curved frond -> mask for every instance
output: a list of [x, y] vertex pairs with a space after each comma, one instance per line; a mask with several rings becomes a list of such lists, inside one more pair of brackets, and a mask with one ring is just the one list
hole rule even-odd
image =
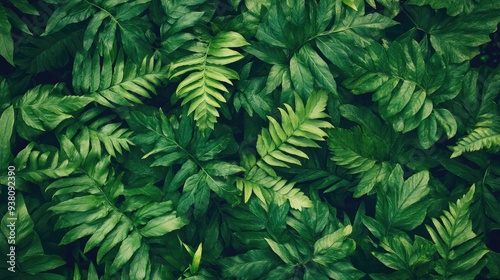
[[[97, 247], [97, 263], [106, 263], [106, 273], [110, 275], [114, 274], [121, 270], [126, 271], [131, 275], [131, 279], [149, 279], [145, 276], [151, 269], [150, 238], [161, 237], [168, 233], [181, 228], [187, 224], [187, 220], [183, 217], [178, 217], [171, 201], [161, 201], [161, 190], [153, 185], [125, 186], [121, 180], [123, 174], [116, 174], [110, 164], [110, 156], [94, 162], [85, 164], [83, 175], [58, 180], [49, 185], [45, 190], [51, 193], [55, 204], [49, 208], [58, 218], [56, 225], [58, 229], [67, 228], [66, 234], [62, 238], [60, 244], [68, 244], [85, 237], [90, 236], [85, 243], [84, 253]], [[119, 196], [124, 196], [126, 200], [118, 204]], [[141, 267], [140, 271], [136, 269], [129, 269]]]
[[98, 116], [105, 110], [102, 108], [93, 108], [80, 115], [77, 122], [67, 127], [65, 136], [73, 140], [80, 149], [80, 153], [85, 159], [90, 153], [100, 158], [102, 153], [102, 146], [107, 153], [113, 157], [116, 157], [116, 154], [122, 154], [122, 150], [129, 151], [130, 145], [134, 145], [130, 139], [132, 132], [127, 128], [123, 128], [121, 122], [113, 122], [116, 118], [116, 116], [112, 115], [102, 117]]
[[270, 166], [283, 167], [289, 167], [289, 164], [301, 165], [299, 158], [308, 158], [307, 154], [299, 149], [310, 147], [317, 148], [320, 146], [314, 141], [323, 141], [327, 134], [324, 129], [333, 127], [328, 121], [320, 120], [329, 116], [325, 112], [328, 95], [327, 91], [318, 91], [312, 93], [305, 106], [299, 96], [295, 96], [295, 110], [287, 104], [285, 104], [285, 109], [279, 108], [281, 115], [281, 126], [274, 117], [267, 116], [270, 122], [269, 129], [263, 128], [261, 133], [257, 139], [257, 151], [261, 158], [257, 163], [258, 166], [265, 170], [272, 176], [276, 176], [276, 174]]
[[433, 218], [432, 220], [434, 228], [426, 225], [427, 230], [435, 244], [438, 252], [441, 258], [436, 263], [435, 271], [444, 278], [450, 278], [457, 277], [471, 279], [478, 275], [481, 270], [486, 264], [486, 259], [484, 257], [488, 252], [485, 246], [472, 230], [472, 222], [470, 218], [469, 206], [471, 205], [475, 190], [474, 184], [469, 191], [460, 199], [455, 203], [450, 203], [449, 211], [445, 210], [443, 215], [439, 219]]
[[32, 135], [46, 131], [52, 130], [64, 121], [68, 119], [73, 118], [72, 114], [83, 108], [93, 100], [88, 97], [67, 95], [63, 95], [67, 90], [62, 83], [56, 85], [39, 85], [34, 88], [27, 91], [17, 102], [19, 118], [23, 122], [18, 122], [17, 130], [20, 135], [26, 139], [30, 139]]
[[473, 131], [465, 137], [461, 138], [453, 148], [453, 153], [451, 156], [451, 158], [457, 157], [466, 152], [478, 151], [482, 149], [498, 149], [500, 146], [500, 117], [492, 115], [490, 119], [486, 119], [477, 123]]
[[294, 187], [295, 182], [290, 182], [280, 177], [273, 177], [268, 174], [262, 169], [255, 166], [252, 169], [246, 172], [244, 178], [236, 178], [236, 185], [244, 194], [244, 201], [247, 202], [253, 193], [264, 203], [269, 203], [270, 199], [268, 198], [272, 198], [280, 205], [287, 201], [289, 201], [291, 208], [300, 210], [303, 208], [309, 208], [313, 206], [311, 200], [298, 188]]
[[76, 92], [80, 94], [86, 94], [100, 104], [107, 107], [113, 108], [116, 106], [131, 106], [134, 104], [142, 104], [141, 98], [151, 98], [150, 93], [156, 94], [156, 87], [167, 81], [167, 75], [165, 67], [162, 67], [161, 62], [155, 61], [154, 57], [147, 57], [143, 59], [142, 64], [136, 65], [133, 61], [125, 60], [124, 54], [121, 50], [116, 53], [112, 53], [106, 52], [102, 58], [97, 52], [92, 56], [89, 52], [85, 55], [81, 53], [76, 54], [73, 71], [73, 86]]
[[232, 85], [231, 79], [239, 79], [238, 73], [224, 65], [236, 62], [244, 57], [239, 52], [231, 49], [248, 45], [245, 39], [237, 32], [230, 31], [228, 32], [220, 32], [215, 36], [206, 40], [188, 43], [185, 48], [191, 53], [176, 60], [171, 64], [169, 69], [170, 79], [186, 74], [190, 74], [180, 82], [176, 91], [176, 97], [182, 99], [182, 105], [189, 104], [188, 116], [193, 113], [198, 127], [202, 131], [213, 128], [219, 113], [220, 103], [226, 103], [226, 98], [222, 95], [229, 92], [225, 84]]
[[53, 147], [46, 146], [44, 149], [35, 149], [35, 143], [31, 142], [22, 150], [18, 153], [14, 160], [14, 163], [18, 171], [18, 175], [24, 179], [31, 182], [39, 183], [49, 179], [56, 179], [69, 176], [71, 174], [77, 169], [79, 163], [78, 159], [70, 158]]

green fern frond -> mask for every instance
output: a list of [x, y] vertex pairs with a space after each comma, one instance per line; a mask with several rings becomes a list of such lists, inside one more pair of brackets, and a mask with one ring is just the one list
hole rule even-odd
[[226, 149], [230, 140], [226, 134], [216, 139], [212, 139], [196, 130], [193, 121], [184, 112], [179, 122], [175, 116], [168, 117], [160, 110], [151, 115], [135, 112], [131, 113], [131, 118], [127, 120], [136, 134], [131, 140], [146, 153], [142, 158], [154, 157], [151, 167], [161, 166], [170, 168], [180, 164], [180, 170], [174, 175], [167, 188], [171, 193], [182, 187], [182, 195], [179, 200], [178, 211], [184, 214], [194, 205], [194, 212], [195, 216], [203, 215], [207, 210], [210, 198], [210, 190], [232, 205], [240, 203], [240, 193], [238, 189], [229, 183], [233, 175], [244, 170], [240, 166], [219, 160], [220, 154]]
[[79, 163], [77, 159], [72, 159], [67, 157], [62, 153], [53, 147], [47, 146], [39, 150], [35, 149], [35, 143], [31, 142], [22, 150], [18, 153], [14, 160], [14, 163], [18, 171], [18, 175], [29, 182], [39, 183], [49, 179], [55, 179], [69, 176], [71, 174], [77, 169]]
[[474, 184], [469, 191], [460, 199], [454, 204], [450, 204], [449, 211], [444, 210], [444, 214], [439, 220], [433, 217], [432, 221], [435, 229], [427, 225], [426, 228], [435, 244], [438, 252], [441, 258], [436, 263], [435, 271], [444, 278], [455, 278], [472, 279], [479, 273], [486, 263], [486, 259], [483, 258], [488, 252], [485, 246], [472, 230], [472, 223], [469, 208], [472, 202], [475, 190]]
[[261, 133], [257, 139], [257, 151], [261, 158], [257, 163], [258, 166], [265, 170], [272, 176], [277, 176], [271, 166], [288, 168], [290, 164], [302, 165], [298, 158], [309, 158], [306, 154], [298, 148], [310, 147], [317, 148], [320, 146], [313, 141], [323, 141], [327, 134], [324, 129], [333, 127], [328, 121], [320, 120], [329, 116], [325, 112], [328, 95], [327, 91], [318, 91], [312, 93], [305, 106], [299, 96], [295, 96], [295, 112], [289, 104], [285, 104], [286, 110], [279, 108], [281, 115], [282, 124], [280, 125], [277, 120], [272, 117], [268, 116], [270, 122], [269, 129], [263, 128]]
[[[161, 201], [161, 191], [155, 185], [125, 186], [122, 182], [122, 174], [116, 174], [110, 164], [110, 156], [84, 165], [84, 175], [61, 179], [54, 182], [47, 187], [46, 191], [52, 194], [55, 205], [49, 208], [58, 218], [55, 228], [67, 230], [62, 238], [60, 244], [68, 244], [87, 236], [90, 238], [85, 242], [84, 252], [97, 248], [97, 263], [106, 263], [106, 274], [111, 275], [122, 269], [126, 271], [130, 268], [136, 268], [140, 264], [142, 273], [151, 269], [149, 238], [161, 237], [170, 232], [183, 227], [188, 222], [182, 217], [177, 217], [171, 201]], [[139, 274], [130, 279], [147, 279], [145, 274]], [[118, 201], [119, 196], [124, 196], [125, 200], [119, 206]], [[139, 272], [133, 270], [128, 273], [134, 274]]]
[[484, 120], [477, 123], [473, 131], [465, 137], [461, 138], [453, 148], [453, 153], [451, 156], [451, 158], [457, 157], [466, 152], [478, 151], [482, 149], [493, 149], [497, 150], [500, 146], [500, 117], [496, 116], [490, 116], [490, 118]]
[[166, 70], [159, 61], [155, 61], [154, 57], [148, 57], [144, 58], [141, 65], [137, 65], [133, 62], [129, 60], [125, 60], [123, 51], [120, 50], [116, 53], [105, 52], [101, 62], [101, 58], [98, 53], [93, 54], [95, 55], [78, 53], [75, 58], [73, 73], [73, 87], [78, 94], [86, 94], [100, 104], [107, 107], [113, 108], [116, 106], [131, 106], [134, 104], [142, 104], [141, 98], [151, 98], [150, 93], [156, 94], [155, 87], [159, 86], [167, 80]]
[[426, 149], [433, 145], [440, 137], [437, 131], [439, 125], [450, 139], [457, 132], [457, 122], [453, 115], [446, 109], [436, 107], [442, 102], [453, 99], [459, 94], [461, 87], [461, 80], [467, 69], [465, 65], [452, 65], [441, 56], [435, 55], [428, 59], [424, 55], [424, 49], [414, 40], [408, 40], [404, 42], [394, 41], [387, 50], [376, 42], [367, 47], [367, 53], [353, 59], [363, 70], [355, 72], [354, 76], [348, 79], [343, 83], [355, 94], [361, 94], [373, 92], [372, 100], [377, 102], [380, 114], [387, 122], [391, 123], [395, 131], [405, 133], [419, 128], [418, 136], [421, 145]]
[[356, 187], [354, 193], [354, 197], [359, 197], [370, 192], [378, 183], [386, 182], [392, 170], [393, 166], [388, 160], [388, 156], [390, 153], [390, 146], [381, 135], [373, 135], [364, 131], [358, 126], [348, 129], [335, 128], [329, 132], [328, 145], [333, 157], [331, 158], [336, 164], [348, 169], [351, 174], [360, 174], [360, 181]]
[[39, 85], [34, 88], [27, 91], [16, 103], [18, 114], [18, 118], [23, 121], [18, 122], [16, 128], [21, 137], [29, 140], [34, 135], [40, 134], [43, 132], [52, 130], [66, 120], [73, 118], [73, 114], [84, 107], [93, 100], [89, 97], [66, 95], [68, 91], [63, 84], [57, 84], [55, 85]]
[[[452, 149], [453, 151], [451, 158], [457, 157], [466, 152], [471, 152], [483, 149], [487, 149], [491, 151], [498, 151], [500, 144], [500, 113], [498, 109], [498, 102], [500, 79], [500, 67], [496, 67], [483, 81], [481, 95], [477, 88], [482, 84], [478, 82], [479, 71], [472, 71], [467, 74], [467, 83], [469, 87], [465, 88], [463, 94], [464, 99], [464, 104], [468, 104], [472, 103], [471, 107], [477, 109], [471, 113], [471, 117], [475, 122], [473, 129], [465, 136], [460, 139]], [[481, 104], [477, 104], [477, 100], [481, 100]]]
[[274, 197], [280, 205], [288, 200], [292, 208], [297, 209], [312, 207], [312, 201], [299, 189], [294, 187], [295, 183], [278, 177], [273, 167], [290, 167], [289, 164], [301, 165], [300, 159], [308, 159], [308, 155], [299, 148], [320, 147], [315, 141], [323, 141], [327, 134], [323, 129], [333, 127], [330, 123], [321, 119], [327, 117], [325, 111], [328, 95], [327, 91], [316, 91], [311, 94], [305, 105], [298, 95], [295, 96], [295, 111], [290, 105], [285, 104], [286, 110], [279, 108], [281, 115], [281, 125], [272, 117], [268, 117], [270, 124], [269, 129], [263, 128], [261, 133], [258, 137], [256, 145], [257, 151], [261, 158], [257, 161], [253, 155], [246, 155], [243, 159], [242, 165], [247, 169], [244, 178], [236, 181], [237, 187], [245, 193], [244, 201], [247, 202], [253, 192], [257, 196], [266, 204], [266, 195]]
[[111, 122], [117, 118], [113, 115], [102, 117], [98, 117], [104, 110], [104, 108], [93, 108], [79, 115], [78, 122], [67, 127], [65, 136], [74, 141], [80, 149], [80, 154], [86, 157], [91, 153], [100, 158], [102, 153], [102, 145], [107, 153], [113, 157], [116, 157], [116, 154], [122, 154], [122, 150], [129, 151], [130, 145], [134, 145], [130, 139], [132, 132], [127, 128], [121, 128], [121, 122]]
[[171, 79], [189, 73], [189, 75], [179, 83], [176, 92], [176, 97], [182, 99], [182, 106], [189, 104], [188, 116], [194, 112], [194, 118], [198, 126], [201, 131], [212, 130], [219, 114], [220, 103], [226, 103], [226, 98], [222, 95], [229, 92], [225, 84], [232, 85], [231, 79], [239, 79], [239, 75], [233, 70], [224, 66], [242, 59], [243, 55], [230, 48], [235, 48], [248, 45], [248, 42], [237, 32], [230, 31], [228, 32], [221, 32], [211, 38], [196, 42], [189, 43], [184, 47], [192, 53], [175, 60], [171, 65], [169, 71]]
[[170, 1], [162, 1], [161, 4], [163, 11], [167, 18], [161, 25], [161, 33], [162, 43], [161, 41], [162, 50], [168, 54], [171, 54], [185, 43], [196, 38], [194, 34], [185, 30], [194, 26], [203, 20], [204, 12], [198, 11], [197, 7], [201, 6], [207, 2], [207, 0], [186, 1], [180, 0], [174, 0]]
[[281, 205], [288, 200], [292, 208], [300, 210], [303, 208], [308, 208], [312, 207], [312, 201], [298, 188], [294, 187], [295, 182], [290, 182], [282, 178], [269, 176], [263, 169], [254, 166], [250, 171], [246, 172], [244, 178], [236, 178], [236, 187], [244, 193], [244, 201], [247, 203], [253, 192], [263, 203], [268, 203], [272, 198], [280, 205]]

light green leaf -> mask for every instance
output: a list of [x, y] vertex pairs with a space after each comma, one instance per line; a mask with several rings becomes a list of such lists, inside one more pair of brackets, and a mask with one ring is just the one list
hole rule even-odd
[[146, 275], [150, 272], [151, 268], [150, 257], [149, 247], [146, 243], [142, 243], [141, 247], [137, 250], [131, 260], [130, 265], [129, 275], [130, 279], [145, 279]]
[[354, 240], [346, 238], [352, 233], [352, 225], [345, 226], [347, 227], [339, 229], [332, 233], [324, 236], [317, 240], [314, 244], [314, 253], [313, 261], [320, 264], [324, 266], [328, 266], [350, 255], [354, 251], [356, 246]]
[[133, 231], [122, 243], [114, 260], [109, 269], [109, 274], [114, 274], [128, 262], [136, 251], [140, 248], [142, 240], [141, 235], [137, 231]]
[[422, 171], [411, 176], [405, 181], [403, 181], [403, 169], [398, 164], [391, 174], [387, 183], [387, 190], [382, 191], [377, 197], [376, 211], [375, 218], [380, 221], [385, 227], [388, 232], [392, 228], [396, 228], [406, 230], [412, 230], [421, 224], [425, 218], [427, 209], [429, 205], [428, 201], [422, 200], [426, 197], [430, 190], [428, 186], [429, 174], [427, 171]]
[[82, 108], [92, 101], [91, 98], [79, 96], [62, 96], [62, 86], [59, 84], [54, 86], [46, 85], [39, 85], [34, 88], [29, 90], [18, 100], [19, 112], [21, 118], [25, 124], [35, 129], [43, 131], [51, 130], [58, 126], [61, 122], [72, 117], [71, 113], [73, 113]]
[[294, 54], [290, 61], [290, 72], [293, 84], [295, 88], [301, 97], [304, 98], [307, 96], [307, 92], [313, 87], [314, 79], [308, 67], [306, 67], [305, 62], [299, 58], [298, 54]]
[[446, 209], [440, 219], [433, 218], [432, 220], [434, 227], [426, 225], [427, 230], [435, 244], [438, 252], [441, 258], [437, 263], [435, 270], [438, 274], [448, 277], [468, 275], [469, 278], [474, 278], [486, 264], [483, 258], [488, 252], [484, 244], [483, 245], [472, 230], [472, 223], [470, 216], [469, 208], [473, 200], [475, 189], [474, 184], [467, 193], [455, 203], [450, 203], [448, 212]]
[[332, 74], [327, 64], [309, 45], [306, 45], [300, 49], [298, 53], [299, 60], [305, 62], [305, 63], [311, 71], [315, 78], [322, 87], [333, 93], [336, 92], [336, 83]]
[[53, 206], [48, 209], [57, 213], [72, 212], [82, 212], [97, 208], [103, 204], [104, 200], [94, 195], [89, 195], [83, 196], [73, 198], [59, 203]]
[[190, 272], [193, 274], [195, 274], [198, 272], [202, 256], [202, 243], [200, 243], [197, 249], [194, 253], [190, 268]]
[[161, 216], [151, 219], [140, 231], [141, 234], [146, 237], [157, 237], [162, 236], [168, 233], [179, 229], [189, 223], [184, 217], [177, 217], [175, 211], [165, 215]]

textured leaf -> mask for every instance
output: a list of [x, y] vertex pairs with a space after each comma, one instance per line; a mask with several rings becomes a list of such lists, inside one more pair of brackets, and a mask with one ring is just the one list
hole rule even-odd
[[155, 237], [162, 236], [169, 232], [182, 228], [187, 222], [184, 218], [180, 217], [176, 217], [176, 213], [172, 212], [167, 215], [161, 216], [156, 217], [150, 220], [140, 231], [143, 236], [148, 237]]
[[194, 119], [201, 131], [212, 130], [219, 114], [217, 109], [221, 107], [220, 103], [225, 103], [226, 99], [223, 95], [223, 93], [229, 92], [225, 84], [232, 85], [231, 79], [239, 79], [239, 75], [233, 70], [225, 66], [223, 66], [239, 60], [244, 57], [240, 53], [230, 48], [242, 47], [248, 44], [244, 38], [238, 32], [220, 32], [208, 41], [201, 43], [203, 45], [190, 48], [189, 43], [187, 48], [192, 54], [179, 58], [172, 63], [169, 71], [171, 79], [189, 72], [189, 75], [177, 85], [176, 96], [178, 98], [183, 99], [182, 105], [189, 103], [188, 115], [194, 112]]
[[134, 104], [142, 104], [142, 99], [147, 98], [151, 98], [150, 93], [156, 94], [156, 87], [165, 82], [167, 78], [166, 69], [152, 57], [144, 57], [141, 64], [137, 65], [130, 60], [125, 59], [124, 54], [121, 50], [116, 54], [105, 52], [102, 62], [98, 53], [96, 53], [92, 56], [90, 52], [85, 54], [79, 53], [76, 55], [73, 71], [73, 86], [77, 93], [82, 93], [87, 94], [100, 104], [114, 109], [116, 105], [127, 106], [131, 106]]
[[[378, 260], [388, 267], [395, 270], [405, 272], [401, 276], [406, 275], [406, 277], [411, 277], [416, 274], [421, 277], [430, 273], [429, 269], [430, 266], [426, 269], [425, 265], [429, 265], [435, 252], [435, 248], [432, 243], [422, 237], [416, 236], [413, 242], [404, 236], [400, 235], [383, 239], [380, 245], [388, 253], [372, 252], [372, 253]], [[420, 266], [424, 266], [425, 268], [419, 269]]]
[[390, 231], [392, 227], [407, 230], [412, 230], [421, 224], [425, 218], [427, 209], [429, 205], [427, 201], [423, 200], [430, 191], [428, 186], [429, 174], [426, 170], [410, 176], [406, 181], [403, 181], [403, 170], [398, 164], [389, 177], [386, 190], [377, 195], [377, 201], [375, 217], [384, 225], [387, 231]]
[[355, 247], [355, 241], [346, 238], [352, 233], [352, 227], [349, 225], [344, 228], [339, 229], [333, 233], [324, 236], [315, 242], [314, 247], [314, 256], [313, 260], [317, 263], [327, 266], [336, 262], [350, 255], [354, 251]]
[[437, 263], [435, 270], [438, 274], [447, 277], [467, 275], [469, 277], [474, 278], [480, 271], [485, 266], [486, 262], [481, 260], [488, 252], [485, 246], [480, 243], [472, 229], [472, 221], [470, 220], [469, 207], [472, 202], [475, 190], [474, 184], [465, 195], [455, 203], [449, 205], [449, 211], [444, 210], [444, 214], [439, 220], [433, 217], [432, 221], [435, 228], [426, 225], [427, 230], [435, 244], [438, 252], [441, 258]]
[[42, 131], [52, 130], [63, 121], [72, 117], [71, 113], [72, 113], [84, 107], [91, 102], [91, 99], [87, 97], [75, 96], [64, 96], [60, 94], [62, 91], [61, 84], [53, 86], [47, 85], [39, 85], [32, 89], [26, 92], [18, 102], [20, 118], [22, 119], [25, 124], [32, 128]]
[[[484, 0], [468, 14], [459, 15], [446, 21], [440, 20], [433, 25], [428, 30], [431, 43], [436, 52], [443, 55], [450, 54], [450, 58], [453, 62], [458, 63], [471, 59], [479, 53], [478, 46], [486, 43], [490, 41], [489, 35], [497, 30], [497, 25], [500, 20], [500, 6], [497, 0]], [[449, 7], [454, 7], [458, 9], [460, 5], [450, 3]], [[462, 5], [467, 5], [467, 1], [463, 1]], [[480, 19], [486, 19], [479, 23]]]

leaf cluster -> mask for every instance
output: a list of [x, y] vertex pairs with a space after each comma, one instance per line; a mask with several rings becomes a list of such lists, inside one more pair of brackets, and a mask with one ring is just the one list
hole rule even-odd
[[[500, 4], [498, 0], [286, 0], [43, 0], [39, 1], [13, 0], [0, 2], [0, 200], [1, 220], [0, 251], [17, 253], [14, 267], [2, 252], [0, 279], [353, 279], [500, 279], [498, 238], [500, 230], [500, 66], [478, 65], [480, 49], [497, 45]], [[15, 241], [8, 226], [15, 217]]]

